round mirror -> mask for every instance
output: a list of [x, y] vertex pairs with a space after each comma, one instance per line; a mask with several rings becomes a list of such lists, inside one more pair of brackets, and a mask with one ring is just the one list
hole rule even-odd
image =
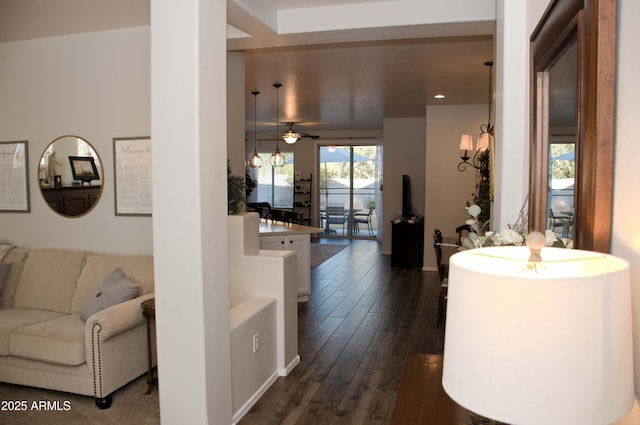
[[44, 151], [40, 160], [38, 172], [38, 182], [44, 199], [52, 210], [66, 217], [79, 217], [89, 212], [97, 203], [102, 191], [101, 177], [102, 169], [100, 158], [89, 142], [77, 136], [66, 135], [58, 138], [51, 142]]

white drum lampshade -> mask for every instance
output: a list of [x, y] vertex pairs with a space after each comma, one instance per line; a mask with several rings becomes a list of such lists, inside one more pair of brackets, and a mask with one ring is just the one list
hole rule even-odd
[[520, 425], [567, 425], [610, 424], [623, 417], [631, 410], [634, 398], [629, 264], [625, 261], [607, 254], [560, 248], [542, 248], [542, 263], [535, 263], [536, 269], [528, 267], [529, 248], [525, 247], [489, 247], [460, 252], [450, 257], [448, 298], [443, 369], [443, 387], [452, 399], [471, 412], [501, 422]]

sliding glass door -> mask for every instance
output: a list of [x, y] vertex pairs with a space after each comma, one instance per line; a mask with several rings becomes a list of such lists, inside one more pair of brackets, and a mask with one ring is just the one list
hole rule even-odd
[[319, 146], [319, 210], [320, 224], [324, 231], [321, 236], [331, 237], [362, 238], [370, 239], [380, 238], [381, 200], [380, 184], [381, 180], [381, 147], [374, 145], [336, 145], [336, 146]]

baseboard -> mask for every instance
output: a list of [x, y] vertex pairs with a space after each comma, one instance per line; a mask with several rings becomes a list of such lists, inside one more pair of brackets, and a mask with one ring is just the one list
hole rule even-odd
[[278, 378], [278, 372], [274, 372], [254, 394], [249, 399], [243, 406], [239, 408], [237, 412], [233, 415], [232, 420], [233, 425], [237, 424], [244, 416], [262, 396]]
[[430, 266], [423, 266], [422, 271], [438, 271], [436, 267]]
[[278, 372], [279, 376], [287, 376], [300, 362], [300, 357], [298, 354], [286, 367], [285, 369], [279, 369]]

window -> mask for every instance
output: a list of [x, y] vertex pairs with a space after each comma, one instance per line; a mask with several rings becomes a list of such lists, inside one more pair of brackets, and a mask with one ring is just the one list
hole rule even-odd
[[274, 208], [293, 208], [294, 164], [294, 152], [282, 152], [286, 159], [284, 167], [272, 167], [269, 162], [272, 152], [258, 152], [263, 159], [264, 165], [258, 170], [257, 181], [257, 202], [268, 202]]

